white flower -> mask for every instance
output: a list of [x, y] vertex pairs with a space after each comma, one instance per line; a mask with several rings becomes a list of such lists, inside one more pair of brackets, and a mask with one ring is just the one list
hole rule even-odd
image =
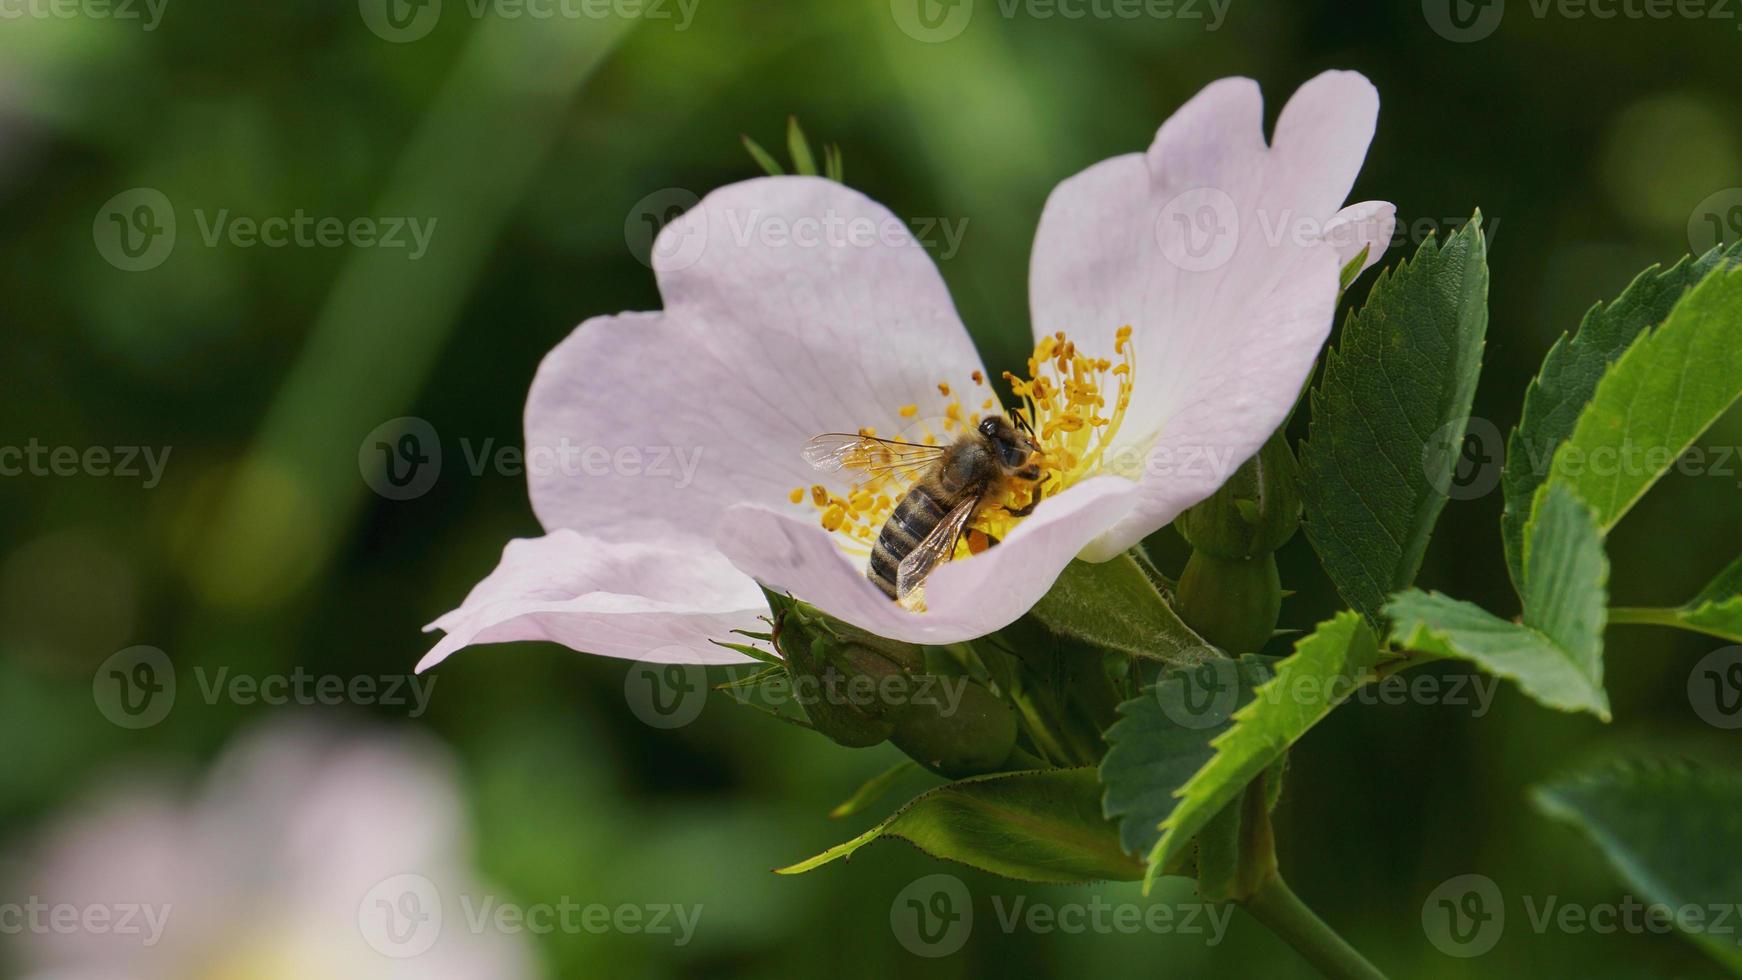
[[468, 929], [459, 902], [483, 893], [468, 865], [466, 818], [448, 761], [422, 740], [337, 737], [308, 725], [288, 724], [247, 736], [220, 759], [197, 798], [187, 800], [155, 780], [138, 777], [64, 813], [32, 850], [25, 881], [7, 881], [6, 895], [31, 896], [19, 941], [33, 980], [186, 980], [199, 977], [326, 978], [333, 980], [524, 978], [539, 974], [524, 936]]
[[498, 569], [434, 627], [448, 633], [420, 664], [423, 669], [468, 644], [545, 638], [594, 654], [660, 661], [735, 662], [740, 656], [707, 641], [759, 626], [760, 582], [878, 634], [929, 645], [962, 641], [1002, 628], [1028, 611], [1072, 559], [1107, 560], [1211, 494], [1285, 420], [1330, 330], [1343, 266], [1368, 246], [1368, 265], [1380, 258], [1393, 230], [1393, 206], [1378, 201], [1342, 208], [1376, 125], [1377, 93], [1360, 74], [1330, 71], [1304, 84], [1283, 110], [1267, 146], [1257, 84], [1229, 78], [1208, 86], [1163, 125], [1147, 153], [1110, 158], [1061, 183], [1048, 200], [1034, 243], [1029, 290], [1040, 380], [1014, 379], [1048, 451], [1047, 494], [1030, 516], [993, 518], [994, 547], [939, 567], [926, 581], [923, 613], [890, 601], [865, 576], [866, 556], [893, 495], [854, 492], [846, 479], [819, 478], [799, 453], [813, 435], [840, 431], [947, 440], [976, 415], [1002, 409], [934, 264], [897, 219], [869, 198], [831, 181], [800, 177], [763, 178], [721, 188], [662, 231], [653, 259], [665, 310], [588, 320], [542, 362], [527, 402], [526, 435], [532, 504], [548, 535], [510, 544]]

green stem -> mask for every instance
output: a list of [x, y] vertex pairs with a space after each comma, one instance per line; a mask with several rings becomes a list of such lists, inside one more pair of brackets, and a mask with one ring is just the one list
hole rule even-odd
[[1655, 625], [1686, 628], [1686, 624], [1680, 618], [1680, 610], [1672, 608], [1644, 607], [1620, 607], [1609, 609], [1607, 615], [1608, 623]]
[[1289, 888], [1280, 875], [1273, 874], [1241, 905], [1255, 918], [1290, 945], [1326, 977], [1341, 980], [1387, 980], [1383, 974], [1311, 911]]

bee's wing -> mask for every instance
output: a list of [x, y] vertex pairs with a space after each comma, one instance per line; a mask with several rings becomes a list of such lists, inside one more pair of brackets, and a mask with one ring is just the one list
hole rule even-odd
[[897, 599], [906, 598], [935, 567], [953, 557], [956, 542], [974, 511], [977, 500], [971, 497], [957, 505], [943, 519], [898, 565], [896, 580]]
[[849, 469], [878, 475], [916, 471], [938, 460], [945, 453], [945, 447], [917, 444], [847, 433], [830, 433], [813, 437], [802, 450], [803, 458], [817, 469], [832, 472]]

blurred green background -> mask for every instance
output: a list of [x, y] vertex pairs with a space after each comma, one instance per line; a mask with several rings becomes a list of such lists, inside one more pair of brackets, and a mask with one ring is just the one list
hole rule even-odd
[[[847, 181], [901, 214], [965, 228], [959, 249], [932, 249], [992, 367], [1014, 366], [1029, 343], [1023, 275], [1033, 230], [1050, 187], [1094, 161], [1144, 147], [1174, 107], [1215, 77], [1257, 77], [1273, 114], [1297, 85], [1327, 67], [1362, 70], [1382, 94], [1378, 133], [1352, 198], [1397, 202], [1402, 256], [1430, 229], [1442, 235], [1480, 206], [1491, 238], [1492, 321], [1476, 413], [1505, 432], [1517, 419], [1524, 385], [1555, 338], [1644, 267], [1716, 241], [1704, 216], [1742, 202], [1742, 35], [1734, 18], [1575, 18], [1515, 1], [1491, 35], [1462, 43], [1436, 33], [1422, 4], [1234, 0], [1218, 15], [1202, 0], [1163, 16], [1042, 16], [1051, 5], [981, 0], [954, 37], [922, 41], [900, 29], [903, 0], [666, 1], [658, 18], [478, 18], [461, 0], [390, 42], [371, 0], [256, 4], [169, 0], [156, 24], [93, 16], [0, 18], [0, 412], [6, 445], [172, 447], [162, 481], [93, 476], [0, 478], [0, 851], [11, 851], [88, 787], [141, 768], [197, 769], [268, 709], [182, 697], [165, 722], [137, 732], [110, 725], [92, 703], [92, 672], [114, 652], [140, 643], [162, 648], [181, 671], [404, 675], [429, 644], [418, 628], [459, 602], [511, 537], [538, 534], [519, 476], [469, 472], [462, 448], [518, 443], [524, 394], [541, 355], [586, 316], [657, 306], [644, 222], [692, 194], [756, 174], [738, 135], [779, 144], [788, 113], [845, 153]], [[1139, 902], [1136, 885], [1048, 890], [943, 867], [896, 843], [797, 879], [767, 872], [851, 836], [925, 782], [914, 778], [870, 814], [832, 823], [825, 812], [900, 756], [889, 746], [853, 752], [715, 697], [693, 724], [667, 731], [642, 724], [624, 699], [626, 665], [543, 644], [476, 648], [443, 665], [427, 715], [383, 705], [320, 710], [433, 731], [460, 757], [483, 875], [516, 901], [701, 902], [704, 924], [688, 947], [646, 936], [542, 936], [537, 950], [551, 976], [1310, 976], [1298, 957], [1241, 914], [1218, 946], [1191, 936], [1002, 933], [990, 897]], [[1455, 705], [1356, 705], [1337, 712], [1297, 750], [1279, 818], [1283, 864], [1297, 892], [1392, 976], [1698, 976], [1714, 972], [1695, 947], [1673, 936], [1533, 933], [1518, 896], [1617, 902], [1624, 892], [1586, 843], [1528, 809], [1528, 785], [1590, 758], [1650, 751], [1736, 760], [1737, 735], [1704, 724], [1688, 702], [1688, 671], [1717, 641], [1623, 626], [1609, 634], [1614, 724], [1546, 712], [1504, 687], [1485, 716]], [[1610, 539], [1616, 604], [1677, 604], [1735, 556], [1739, 461], [1728, 475], [1670, 476]], [[412, 216], [436, 222], [428, 250], [208, 246], [195, 215]], [[1510, 615], [1494, 492], [1449, 505], [1420, 580]], [[1440, 881], [1474, 871], [1497, 881], [1516, 920], [1481, 961], [1453, 960], [1423, 940], [1421, 902]], [[890, 903], [906, 883], [948, 869], [970, 884], [979, 922], [966, 949], [937, 960], [913, 957], [890, 934]], [[425, 419], [439, 434], [446, 464], [428, 493], [396, 501], [370, 491], [357, 460], [371, 430], [402, 415]], [[179, 238], [168, 258], [144, 272], [118, 268], [97, 245], [105, 202], [144, 186], [174, 202]], [[1285, 626], [1311, 626], [1337, 605], [1301, 535], [1284, 550]], [[1704, 442], [1742, 445], [1734, 412]], [[1154, 543], [1175, 572], [1184, 553], [1166, 531]], [[1190, 901], [1183, 883], [1157, 900]]]

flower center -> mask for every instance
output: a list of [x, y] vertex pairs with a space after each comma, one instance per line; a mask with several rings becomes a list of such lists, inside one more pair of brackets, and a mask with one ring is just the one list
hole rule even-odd
[[[1062, 331], [1039, 340], [1027, 362], [1028, 378], [1003, 373], [1019, 403], [1010, 416], [1039, 443], [1042, 475], [1034, 484], [1017, 483], [978, 509], [957, 549], [957, 558], [976, 553], [1007, 536], [1023, 518], [1017, 514], [1037, 499], [1046, 499], [1101, 471], [1128, 407], [1132, 395], [1135, 358], [1129, 325], [1117, 330], [1113, 359], [1083, 355]], [[823, 528], [839, 536], [846, 551], [868, 554], [896, 505], [923, 470], [897, 468], [868, 471], [846, 494], [835, 493], [820, 484], [792, 489], [790, 501], [816, 510]], [[937, 384], [939, 394], [947, 400], [942, 418], [914, 425], [916, 431], [893, 437], [926, 445], [938, 445], [974, 431], [982, 416], [997, 411], [999, 403], [977, 370], [971, 380], [979, 408], [970, 415], [948, 381]], [[919, 405], [909, 404], [898, 409], [902, 419], [918, 419]], [[861, 428], [860, 436], [877, 436], [875, 429]], [[895, 462], [893, 458], [866, 462]]]

